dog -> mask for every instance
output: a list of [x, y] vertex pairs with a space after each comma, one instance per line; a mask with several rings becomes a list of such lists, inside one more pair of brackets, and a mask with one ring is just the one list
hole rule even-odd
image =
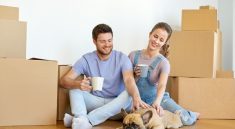
[[175, 114], [170, 112], [166, 110], [164, 110], [164, 114], [161, 117], [157, 114], [156, 109], [152, 108], [147, 108], [149, 109], [141, 109], [129, 114], [123, 109], [122, 108], [121, 112], [123, 116], [123, 126], [116, 129], [157, 129], [174, 128], [178, 128], [182, 126], [183, 126], [179, 114]]

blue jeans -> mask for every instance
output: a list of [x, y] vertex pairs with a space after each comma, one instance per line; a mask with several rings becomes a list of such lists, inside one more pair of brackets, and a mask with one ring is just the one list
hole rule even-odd
[[183, 108], [179, 105], [172, 99], [170, 97], [168, 92], [165, 92], [162, 100], [161, 105], [164, 110], [167, 110], [173, 113], [176, 113], [174, 112], [179, 111], [180, 113], [181, 120], [184, 126], [185, 125], [190, 125], [194, 124], [197, 119], [197, 117], [195, 113], [191, 111], [189, 111]]
[[76, 117], [81, 116], [87, 117], [92, 125], [97, 125], [103, 122], [109, 118], [120, 113], [121, 109], [122, 108], [126, 110], [130, 110], [131, 108], [131, 102], [132, 100], [127, 91], [123, 91], [120, 95], [115, 98], [104, 98], [92, 95], [91, 93], [77, 89], [73, 89], [72, 91], [71, 89], [69, 93], [70, 97], [71, 110], [72, 114]]

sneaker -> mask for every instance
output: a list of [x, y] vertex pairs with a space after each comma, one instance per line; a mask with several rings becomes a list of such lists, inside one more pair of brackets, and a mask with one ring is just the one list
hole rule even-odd
[[72, 116], [69, 114], [65, 113], [63, 121], [64, 121], [64, 126], [68, 128], [71, 127], [72, 123], [73, 116]]
[[86, 117], [80, 117], [76, 118], [74, 117], [72, 121], [73, 121], [72, 124], [72, 129], [91, 129], [92, 127], [92, 125], [91, 125]]

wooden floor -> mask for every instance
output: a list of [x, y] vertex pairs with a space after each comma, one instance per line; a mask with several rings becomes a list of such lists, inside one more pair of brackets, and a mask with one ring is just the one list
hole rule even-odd
[[[235, 120], [198, 120], [196, 124], [192, 126], [185, 126], [179, 129], [235, 129]], [[0, 129], [68, 129], [64, 127], [62, 121], [59, 121], [57, 125], [51, 126], [20, 126], [4, 127], [0, 127]], [[105, 123], [95, 127], [92, 129], [114, 129], [121, 126], [121, 122], [113, 121], [107, 121]]]

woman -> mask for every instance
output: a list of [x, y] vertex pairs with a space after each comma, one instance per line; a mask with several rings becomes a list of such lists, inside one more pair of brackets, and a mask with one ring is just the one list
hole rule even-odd
[[[172, 31], [171, 27], [167, 23], [161, 22], [154, 26], [149, 35], [148, 45], [146, 49], [134, 51], [129, 54], [129, 57], [133, 64], [134, 68], [134, 73], [136, 81], [141, 97], [141, 99], [156, 109], [159, 114], [161, 114], [163, 110], [168, 110], [174, 113], [180, 114], [183, 125], [192, 125], [198, 119], [199, 113], [186, 110], [177, 104], [170, 98], [169, 93], [165, 92], [166, 86], [167, 81], [170, 70], [170, 65], [168, 59], [167, 60], [168, 55], [168, 51], [169, 45], [168, 41], [171, 35]], [[149, 65], [147, 77], [140, 77], [140, 71], [141, 73], [140, 67], [136, 64], [145, 64]]]

